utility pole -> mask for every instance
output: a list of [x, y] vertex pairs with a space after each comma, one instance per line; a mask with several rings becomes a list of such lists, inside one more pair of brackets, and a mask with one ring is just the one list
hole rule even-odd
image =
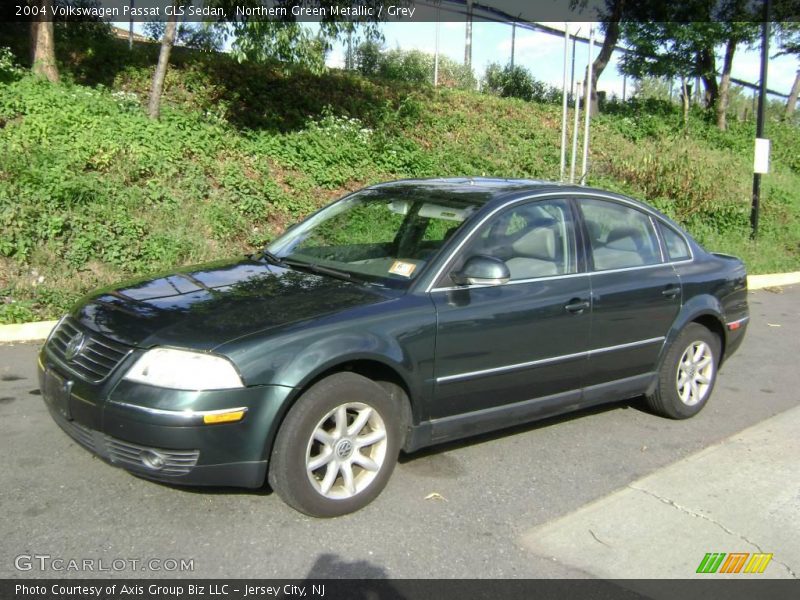
[[569, 44], [570, 35], [569, 28], [569, 23], [565, 21], [564, 44], [563, 69], [562, 96], [562, 124], [561, 139], [560, 170], [559, 181], [563, 182], [565, 178], [566, 166], [566, 146], [568, 118], [568, 103], [569, 95], [567, 89], [567, 67]]
[[466, 30], [465, 35], [465, 47], [464, 64], [469, 67], [471, 67], [472, 59], [472, 32], [473, 10], [473, 4], [472, 0], [467, 0]]
[[512, 26], [511, 51], [511, 58], [510, 63], [512, 71], [515, 65], [515, 47], [516, 25], [516, 21], [512, 21]]
[[574, 118], [572, 142], [570, 169], [570, 183], [575, 183], [575, 176], [579, 126], [580, 104], [581, 83], [580, 81], [576, 83], [576, 88], [574, 91]]
[[[768, 171], [769, 141], [763, 138], [766, 97], [767, 91], [768, 54], [769, 48], [771, 0], [764, 0], [764, 19], [762, 25], [761, 56], [761, 68], [757, 116], [755, 148], [752, 202], [750, 219], [751, 229], [751, 239], [756, 239], [758, 231], [761, 187], [761, 175]], [[766, 157], [759, 155], [766, 153]]]
[[587, 78], [584, 87], [584, 132], [583, 147], [582, 170], [580, 185], [585, 185], [588, 174], [588, 159], [590, 135], [591, 105], [591, 97], [594, 90], [592, 85], [593, 65], [593, 50], [595, 35], [595, 28], [591, 26], [589, 36]]
[[[128, 47], [130, 51], [133, 47], [134, 31], [134, 21], [132, 16], [131, 16], [129, 24], [128, 43]], [[130, 15], [133, 15], [134, 0], [129, 0]]]
[[440, 30], [440, 10], [441, 2], [438, 2], [436, 8], [436, 18], [435, 41], [434, 66], [434, 72], [433, 81], [434, 87], [438, 87], [439, 63], [439, 52]]
[[349, 71], [353, 69], [353, 59], [352, 36], [352, 30], [348, 32], [346, 54], [345, 65], [345, 69]]
[[575, 66], [576, 48], [577, 38], [582, 28], [578, 28], [572, 40], [571, 76], [570, 83], [570, 93], [575, 93]]

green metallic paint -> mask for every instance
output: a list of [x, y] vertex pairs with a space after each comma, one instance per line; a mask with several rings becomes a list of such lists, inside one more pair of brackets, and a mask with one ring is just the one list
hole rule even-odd
[[[279, 426], [292, 403], [321, 375], [363, 360], [390, 370], [409, 392], [413, 416], [407, 449], [565, 411], [644, 391], [670, 342], [687, 323], [698, 318], [715, 318], [721, 325], [748, 314], [744, 267], [739, 260], [709, 254], [687, 236], [695, 258], [691, 261], [619, 272], [588, 273], [583, 231], [579, 227], [579, 272], [573, 276], [485, 287], [428, 292], [453, 251], [484, 218], [508, 205], [546, 194], [578, 199], [586, 195], [617, 196], [587, 188], [531, 183], [527, 185], [482, 182], [486, 202], [427, 265], [406, 290], [385, 288], [276, 266], [254, 257], [203, 265], [102, 290], [87, 297], [70, 313], [83, 327], [134, 347], [133, 352], [99, 385], [74, 379], [70, 409], [72, 417], [83, 426], [130, 442], [164, 448], [200, 448], [202, 469], [190, 483], [225, 483], [228, 468], [236, 485], [259, 485]], [[232, 360], [247, 386], [241, 389], [197, 392], [156, 388], [123, 380], [124, 372], [147, 348], [158, 346], [180, 347], [222, 355]], [[246, 417], [239, 423], [182, 426], [178, 416], [152, 414], [120, 403], [161, 410], [213, 410], [246, 406]], [[592, 355], [589, 350], [665, 336], [666, 342]], [[591, 298], [592, 306], [578, 315], [566, 312], [564, 306], [578, 298]], [[725, 330], [726, 356], [741, 343], [744, 327], [734, 333]], [[43, 349], [42, 368], [69, 373]], [[658, 219], [667, 219], [646, 205], [618, 197]], [[679, 284], [682, 292], [673, 300], [662, 295], [665, 286]], [[495, 368], [502, 372], [459, 379], [460, 374]], [[466, 194], [474, 183], [448, 181], [448, 187], [463, 187]], [[441, 185], [435, 181], [393, 184], [433, 187]], [[507, 366], [551, 359], [555, 361], [503, 370]]]

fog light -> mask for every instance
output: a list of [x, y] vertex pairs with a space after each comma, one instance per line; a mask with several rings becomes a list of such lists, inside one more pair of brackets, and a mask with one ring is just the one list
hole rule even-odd
[[159, 470], [163, 468], [165, 464], [164, 456], [152, 451], [148, 450], [142, 452], [140, 455], [140, 459], [143, 465], [148, 468], [154, 470]]

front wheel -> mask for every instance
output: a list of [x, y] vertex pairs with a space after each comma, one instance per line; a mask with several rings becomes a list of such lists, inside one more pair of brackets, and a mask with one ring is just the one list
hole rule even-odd
[[319, 517], [334, 517], [359, 510], [378, 496], [387, 483], [396, 463], [400, 445], [400, 411], [388, 394], [375, 382], [354, 373], [337, 373], [318, 382], [306, 391], [288, 413], [278, 433], [271, 457], [269, 471], [269, 483], [287, 504], [308, 515]]
[[712, 393], [716, 378], [721, 351], [721, 343], [717, 335], [698, 323], [690, 323], [678, 336], [668, 350], [659, 372], [659, 377], [655, 391], [646, 398], [649, 407], [656, 413], [669, 418], [682, 419], [692, 417], [704, 407]]

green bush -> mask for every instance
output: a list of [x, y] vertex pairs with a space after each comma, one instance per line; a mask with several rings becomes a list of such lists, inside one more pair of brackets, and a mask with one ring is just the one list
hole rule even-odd
[[483, 88], [485, 92], [505, 97], [511, 97], [531, 101], [554, 103], [562, 102], [562, 92], [554, 87], [536, 79], [526, 68], [517, 65], [513, 67], [509, 64], [503, 67], [496, 63], [492, 63], [487, 68], [484, 77]]
[[[356, 67], [361, 74], [368, 77], [376, 77], [390, 81], [407, 83], [417, 86], [428, 86], [433, 84], [435, 65], [435, 56], [418, 50], [405, 51], [398, 49], [383, 51], [377, 42], [368, 41], [361, 44], [355, 51]], [[471, 68], [455, 61], [444, 55], [439, 56], [437, 85], [448, 88], [475, 89], [476, 80]]]
[[[100, 27], [80, 36], [58, 24], [55, 32], [63, 84], [53, 85], [28, 75], [19, 65], [26, 65], [28, 36], [6, 37], [8, 27], [0, 32], [0, 67], [0, 323], [54, 317], [87, 290], [125, 278], [245, 252], [264, 244], [291, 223], [347, 191], [379, 181], [409, 177], [483, 176], [558, 179], [560, 97], [524, 70], [492, 67], [484, 95], [469, 91], [474, 82], [470, 71], [442, 57], [440, 91], [432, 88], [433, 57], [420, 53], [378, 52], [371, 68], [362, 55], [358, 66], [371, 76], [334, 70], [317, 75], [267, 64], [237, 63], [228, 56], [176, 47], [168, 74], [161, 120], [147, 119], [144, 109], [158, 46], [137, 43], [132, 51]], [[759, 242], [747, 240], [754, 124], [731, 119], [729, 131], [720, 133], [707, 113], [693, 110], [685, 134], [680, 108], [655, 98], [608, 103], [606, 111], [593, 120], [590, 183], [648, 200], [683, 223], [708, 247], [743, 255], [752, 273], [800, 267], [800, 156], [796, 124], [769, 119], [766, 130], [773, 143], [773, 170], [765, 179]]]

